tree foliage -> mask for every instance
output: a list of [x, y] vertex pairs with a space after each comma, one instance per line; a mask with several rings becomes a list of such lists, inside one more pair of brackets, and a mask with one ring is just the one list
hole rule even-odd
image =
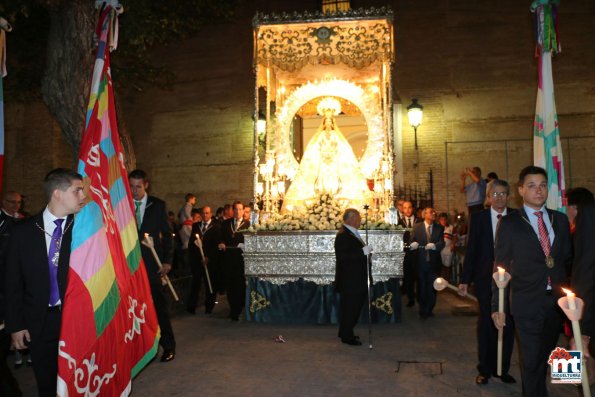
[[[61, 127], [76, 156], [83, 124], [94, 52], [93, 37], [97, 16], [93, 0], [5, 0], [0, 5], [0, 14], [12, 24], [13, 30], [8, 36], [8, 66], [10, 78], [5, 80], [6, 97], [12, 100], [28, 100], [32, 98], [42, 98]], [[140, 91], [145, 84], [156, 84], [166, 88], [175, 77], [161, 66], [153, 63], [149, 58], [151, 48], [160, 45], [165, 45], [172, 40], [192, 35], [206, 24], [230, 19], [239, 0], [123, 0], [124, 12], [120, 17], [120, 36], [118, 49], [112, 56], [112, 76], [118, 88], [135, 88]]]

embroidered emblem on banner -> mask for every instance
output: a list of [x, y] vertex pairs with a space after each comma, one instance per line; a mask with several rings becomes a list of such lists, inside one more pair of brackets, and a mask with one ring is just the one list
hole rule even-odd
[[254, 313], [265, 308], [271, 304], [271, 302], [266, 300], [264, 296], [260, 294], [255, 291], [251, 291], [250, 296], [250, 313]]
[[[117, 369], [117, 365], [113, 364], [111, 373], [106, 372], [102, 375], [95, 372], [100, 370], [98, 365], [96, 364], [95, 353], [92, 353], [90, 360], [84, 359], [81, 367], [79, 364], [73, 357], [64, 350], [66, 343], [62, 339], [59, 343], [59, 355], [67, 360], [69, 369], [75, 373], [74, 384], [76, 391], [86, 397], [95, 397], [99, 395], [102, 385], [109, 382], [116, 374]], [[64, 389], [65, 390], [57, 390], [64, 395], [68, 395], [68, 390]], [[57, 383], [65, 388], [66, 385], [63, 381]]]
[[378, 298], [372, 302], [372, 306], [374, 306], [378, 309], [390, 315], [392, 315], [394, 312], [392, 304], [393, 294], [392, 292], [389, 292]]
[[137, 316], [138, 301], [130, 296], [129, 297], [129, 304], [128, 317], [132, 319], [132, 328], [125, 333], [124, 337], [125, 343], [134, 339], [135, 335], [141, 335], [141, 325], [145, 323], [145, 313], [147, 306], [144, 302], [139, 309]]

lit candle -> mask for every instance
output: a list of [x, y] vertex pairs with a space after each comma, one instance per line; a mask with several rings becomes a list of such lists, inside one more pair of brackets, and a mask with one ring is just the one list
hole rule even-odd
[[498, 267], [498, 275], [499, 281], [504, 281], [505, 273], [505, 269], [501, 267]]
[[[559, 306], [561, 307], [571, 321], [573, 335], [576, 345], [576, 349], [584, 354], [584, 347], [582, 341], [582, 334], [579, 321], [581, 320], [582, 312], [577, 307], [576, 302], [577, 298], [580, 301], [579, 306], [585, 304], [571, 291], [562, 287], [562, 289], [566, 294], [566, 300], [568, 303], [568, 308], [563, 304], [564, 298], [561, 298], [558, 302]], [[581, 367], [581, 380], [584, 397], [591, 397], [590, 390], [589, 379], [587, 371], [587, 366], [583, 364]]]
[[565, 293], [567, 294], [567, 298], [568, 304], [570, 310], [576, 310], [576, 299], [575, 301], [576, 294], [571, 291], [567, 289], [563, 288], [562, 288]]

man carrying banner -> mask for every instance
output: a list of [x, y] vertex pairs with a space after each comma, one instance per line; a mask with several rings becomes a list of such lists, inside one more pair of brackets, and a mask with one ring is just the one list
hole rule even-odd
[[6, 312], [5, 319], [6, 329], [11, 335], [16, 349], [30, 349], [39, 393], [40, 397], [56, 395], [57, 381], [58, 349], [63, 304], [67, 281], [74, 215], [80, 211], [85, 202], [85, 197], [81, 175], [69, 169], [58, 168], [47, 174], [44, 180], [44, 189], [48, 202], [47, 207], [40, 213], [15, 225], [12, 235], [8, 254], [5, 284]]
[[149, 186], [149, 181], [146, 173], [142, 170], [136, 169], [129, 174], [129, 183], [133, 199], [139, 233], [139, 240], [142, 241], [147, 235], [153, 238], [154, 248], [164, 267], [160, 269], [150, 249], [144, 245], [141, 245], [142, 256], [146, 269], [151, 289], [152, 296], [161, 332], [160, 343], [163, 349], [162, 362], [169, 362], [175, 358], [175, 340], [164, 295], [162, 291], [161, 274], [167, 274], [171, 269], [171, 264], [173, 256], [173, 243], [172, 232], [169, 225], [165, 202], [158, 198], [150, 196], [146, 192]]

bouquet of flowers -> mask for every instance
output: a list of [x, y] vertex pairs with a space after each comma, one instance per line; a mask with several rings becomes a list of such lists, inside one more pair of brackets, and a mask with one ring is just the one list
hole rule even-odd
[[[320, 230], [336, 230], [340, 228], [342, 224], [342, 215], [346, 207], [346, 203], [335, 199], [329, 194], [322, 194], [305, 208], [307, 210], [293, 210], [292, 212], [284, 214], [272, 214], [266, 220], [262, 220], [259, 224], [251, 226], [250, 231], [280, 231], [303, 230], [313, 231]], [[369, 230], [396, 230], [401, 227], [387, 223], [382, 219], [369, 217]]]

